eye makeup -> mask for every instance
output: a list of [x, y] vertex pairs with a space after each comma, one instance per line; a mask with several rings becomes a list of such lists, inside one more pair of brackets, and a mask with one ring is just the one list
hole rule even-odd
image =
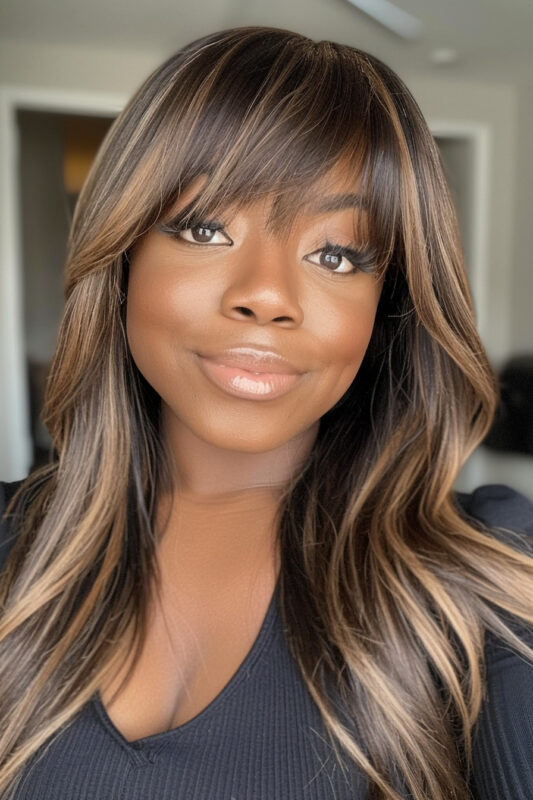
[[[190, 214], [190, 210], [186, 207], [170, 220], [156, 224], [156, 229], [163, 233], [178, 239], [186, 244], [197, 246], [226, 246], [232, 244], [231, 238], [224, 231], [225, 223], [214, 219], [197, 217]], [[360, 272], [371, 273], [375, 272], [375, 254], [370, 246], [358, 247], [345, 246], [327, 240], [323, 245], [304, 257], [307, 261], [321, 267], [335, 275], [349, 275]], [[211, 242], [194, 242], [179, 236], [180, 232], [194, 228], [199, 228], [215, 232], [222, 230], [228, 241], [211, 244]], [[330, 268], [338, 266], [332, 259], [344, 259], [350, 262], [352, 269], [340, 271]], [[329, 263], [316, 264], [316, 262], [310, 260], [309, 256], [316, 255], [324, 252], [326, 259], [330, 259]]]

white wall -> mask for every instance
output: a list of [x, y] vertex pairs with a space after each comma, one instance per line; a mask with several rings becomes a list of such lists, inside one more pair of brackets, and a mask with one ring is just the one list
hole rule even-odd
[[2, 41], [0, 45], [0, 82], [11, 85], [130, 94], [164, 58], [166, 54], [162, 52], [155, 52], [99, 49], [65, 44], [42, 44]]
[[532, 84], [520, 86], [517, 96], [517, 145], [515, 155], [517, 168], [514, 195], [514, 244], [515, 266], [512, 305], [511, 332], [514, 348], [519, 351], [533, 355], [533, 171], [533, 76], [530, 77]]
[[[533, 87], [482, 84], [463, 81], [431, 81], [413, 76], [406, 80], [427, 118], [433, 120], [445, 118], [449, 121], [486, 123], [490, 131], [490, 160], [488, 216], [486, 309], [484, 314], [483, 339], [493, 366], [497, 369], [512, 355], [519, 352], [533, 353], [533, 316], [531, 308], [533, 300], [533, 159], [530, 152], [533, 139]], [[456, 483], [457, 488], [468, 491], [481, 483], [506, 483], [533, 499], [533, 457], [495, 451], [482, 446], [475, 451], [461, 472]]]
[[514, 222], [517, 121], [517, 89], [512, 86], [471, 83], [463, 81], [435, 81], [413, 76], [406, 80], [425, 116], [430, 122], [444, 119], [448, 122], [485, 124], [490, 132], [489, 151], [489, 169], [488, 228], [485, 299], [485, 324], [482, 333], [492, 363], [497, 368], [514, 349], [512, 319], [515, 237]]

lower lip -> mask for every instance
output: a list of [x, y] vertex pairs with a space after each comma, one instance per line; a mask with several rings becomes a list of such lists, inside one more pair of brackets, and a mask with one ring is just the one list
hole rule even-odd
[[302, 374], [261, 373], [257, 374], [239, 367], [231, 367], [220, 364], [202, 356], [198, 356], [198, 361], [203, 371], [214, 384], [228, 393], [238, 397], [257, 400], [266, 400], [278, 397], [289, 391], [297, 382]]

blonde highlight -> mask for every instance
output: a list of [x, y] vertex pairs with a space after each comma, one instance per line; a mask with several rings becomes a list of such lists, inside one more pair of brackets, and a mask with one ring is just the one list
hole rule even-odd
[[505, 621], [505, 612], [533, 624], [533, 559], [518, 536], [502, 528], [502, 537], [460, 512], [452, 488], [462, 465], [488, 432], [495, 412], [499, 388], [477, 331], [454, 209], [435, 144], [414, 100], [399, 78], [377, 59], [354, 48], [273, 28], [250, 26], [218, 32], [193, 42], [165, 62], [144, 82], [110, 129], [80, 196], [70, 232], [65, 277], [66, 304], [48, 384], [43, 418], [54, 442], [54, 461], [28, 477], [6, 509], [17, 537], [0, 580], [0, 794], [13, 793], [28, 761], [74, 718], [112, 668], [125, 641], [134, 648], [133, 668], [146, 631], [146, 610], [153, 585], [157, 586], [155, 506], [158, 494], [171, 488], [169, 455], [160, 435], [160, 400], [136, 368], [127, 347], [123, 300], [127, 287], [127, 252], [141, 235], [166, 215], [181, 192], [201, 173], [209, 177], [193, 208], [213, 208], [274, 193], [280, 198], [272, 224], [282, 231], [307, 187], [341, 160], [360, 177], [369, 233], [385, 281], [373, 333], [363, 364], [344, 398], [321, 419], [318, 437], [307, 462], [285, 489], [279, 512], [280, 602], [287, 643], [322, 717], [341, 766], [350, 759], [367, 775], [370, 800], [401, 800], [403, 789], [415, 800], [467, 800], [472, 731], [482, 703], [484, 634], [490, 630], [533, 662], [533, 653]]

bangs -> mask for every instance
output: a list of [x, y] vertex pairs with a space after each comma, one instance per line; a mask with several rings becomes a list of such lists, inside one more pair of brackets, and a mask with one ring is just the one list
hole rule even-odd
[[400, 179], [397, 146], [393, 125], [364, 68], [364, 58], [352, 48], [328, 42], [314, 42], [298, 36], [287, 42], [287, 35], [263, 34], [239, 42], [216, 41], [199, 52], [191, 63], [184, 66], [166, 112], [167, 134], [165, 138], [159, 213], [156, 221], [163, 220], [184, 190], [196, 179], [203, 176], [205, 183], [186, 208], [185, 219], [205, 218], [231, 207], [237, 210], [268, 195], [273, 198], [267, 225], [271, 233], [286, 235], [295, 219], [316, 195], [316, 183], [339, 165], [350, 192], [357, 182], [364, 212], [356, 215], [357, 236], [371, 242], [376, 255], [376, 268], [385, 267], [393, 255], [400, 219]]

